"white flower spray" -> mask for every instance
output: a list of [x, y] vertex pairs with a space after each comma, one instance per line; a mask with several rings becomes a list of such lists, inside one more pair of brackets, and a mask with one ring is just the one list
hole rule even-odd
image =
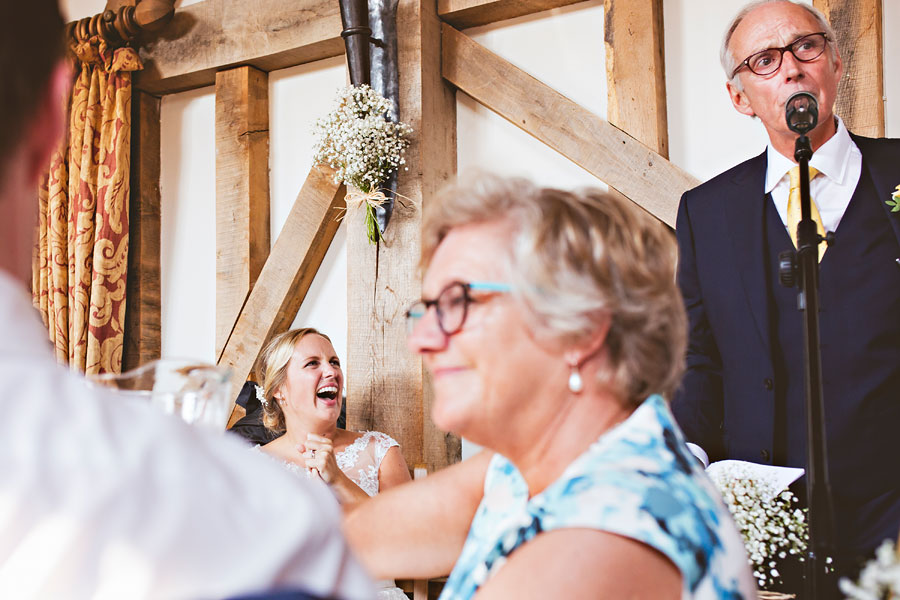
[[808, 527], [805, 511], [797, 506], [797, 500], [789, 490], [778, 491], [765, 481], [755, 479], [739, 465], [730, 465], [709, 475], [720, 491], [743, 538], [754, 576], [760, 588], [767, 589], [782, 583], [781, 574], [777, 568], [780, 561], [793, 557], [800, 562], [804, 561], [808, 538]]
[[348, 194], [348, 202], [355, 200], [366, 203], [365, 218], [368, 238], [373, 244], [383, 237], [375, 219], [375, 208], [388, 199], [379, 187], [394, 172], [405, 164], [404, 154], [409, 145], [412, 129], [408, 124], [391, 122], [386, 117], [393, 108], [393, 101], [384, 97], [367, 85], [349, 87], [339, 90], [333, 110], [325, 117], [316, 121], [315, 130], [317, 141], [314, 147], [316, 162], [327, 164], [336, 170], [335, 180], [346, 184], [360, 191], [361, 195]]
[[859, 580], [855, 583], [846, 578], [842, 578], [839, 583], [840, 590], [845, 594], [848, 600], [891, 600], [900, 597], [900, 556], [892, 540], [888, 539], [883, 542], [876, 551], [875, 558], [867, 562], [859, 576]]

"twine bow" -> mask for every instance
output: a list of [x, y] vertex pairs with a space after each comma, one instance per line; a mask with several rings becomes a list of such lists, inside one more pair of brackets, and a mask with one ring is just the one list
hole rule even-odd
[[379, 208], [389, 201], [383, 190], [379, 188], [369, 192], [363, 192], [352, 187], [345, 196], [345, 202], [348, 207], [352, 205], [357, 206], [365, 204], [372, 210]]
[[355, 188], [351, 188], [344, 197], [347, 207], [338, 215], [337, 220], [342, 220], [348, 208], [365, 206], [365, 221], [368, 239], [373, 245], [384, 238], [376, 218], [376, 209], [389, 202], [389, 199], [382, 189], [376, 189], [368, 192], [364, 192]]
[[[352, 207], [360, 207], [365, 206], [365, 220], [368, 240], [373, 244], [384, 239], [383, 233], [377, 223], [376, 214], [376, 209], [381, 207], [390, 201], [385, 189], [378, 189], [368, 192], [364, 192], [356, 188], [350, 187], [344, 199], [346, 207], [337, 209], [341, 212], [335, 219], [339, 221], [343, 219], [348, 209]], [[394, 192], [397, 201], [404, 207], [409, 205], [401, 199], [409, 199], [401, 194]]]

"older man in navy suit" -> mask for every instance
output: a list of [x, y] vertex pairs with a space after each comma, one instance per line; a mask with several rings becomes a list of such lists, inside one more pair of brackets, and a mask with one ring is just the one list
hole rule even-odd
[[679, 281], [691, 322], [686, 377], [672, 407], [688, 438], [705, 449], [712, 460], [731, 458], [771, 464], [806, 467], [806, 439], [802, 315], [797, 308], [797, 291], [779, 285], [778, 254], [793, 247], [798, 210], [793, 152], [796, 136], [785, 125], [785, 102], [795, 91], [807, 91], [818, 99], [819, 123], [811, 133], [811, 195], [820, 231], [834, 231], [834, 245], [820, 245], [820, 329], [829, 472], [832, 484], [838, 552], [850, 560], [871, 552], [884, 538], [896, 538], [900, 525], [900, 293], [900, 213], [892, 214], [887, 204], [900, 181], [900, 140], [863, 138], [850, 133], [832, 111], [843, 66], [832, 30], [823, 15], [810, 6], [785, 0], [772, 0], [750, 4], [734, 19], [726, 34], [721, 57], [733, 106], [741, 113], [759, 119], [770, 139], [766, 151], [684, 194], [678, 211], [677, 234], [680, 250]]

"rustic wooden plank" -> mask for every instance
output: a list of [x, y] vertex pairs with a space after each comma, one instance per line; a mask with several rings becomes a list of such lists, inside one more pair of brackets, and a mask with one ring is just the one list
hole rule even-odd
[[227, 0], [207, 0], [176, 9], [175, 17], [156, 38], [149, 40], [139, 48], [145, 68], [136, 74], [135, 85], [140, 89], [159, 94], [164, 94], [213, 85], [216, 71], [242, 65], [250, 65], [267, 72], [344, 54], [339, 6], [335, 0], [255, 0], [251, 2]]
[[604, 25], [608, 95], [607, 120], [613, 125], [624, 131], [663, 157], [668, 159], [668, 133], [667, 122], [662, 0], [605, 0], [605, 25]]
[[431, 392], [425, 381], [421, 359], [410, 354], [406, 346], [405, 309], [422, 294], [419, 271], [421, 212], [417, 209], [456, 171], [456, 107], [454, 91], [442, 79], [440, 69], [440, 23], [433, 0], [400, 0], [397, 19], [400, 74], [400, 112], [402, 120], [410, 124], [415, 132], [407, 156], [407, 170], [401, 172], [398, 191], [401, 195], [386, 233], [386, 240], [374, 247], [366, 240], [360, 208], [351, 208], [346, 219], [348, 230], [348, 425], [352, 428], [371, 428], [389, 433], [399, 441], [408, 465], [424, 464], [432, 471], [460, 459], [460, 440], [436, 430], [430, 420]]
[[586, 0], [438, 0], [438, 15], [446, 22], [460, 29], [488, 24], [517, 17], [528, 15], [585, 1]]
[[263, 268], [247, 300], [217, 363], [232, 369], [232, 388], [235, 395], [249, 375], [258, 356], [267, 341], [275, 334], [288, 328], [296, 315], [338, 227], [339, 209], [344, 206], [344, 188], [333, 180], [333, 170], [319, 166], [310, 171]]
[[622, 131], [486, 49], [445, 23], [443, 27], [443, 76], [461, 90], [523, 130], [554, 149], [625, 195], [637, 204], [673, 228], [681, 193], [699, 184], [698, 180]]
[[216, 73], [215, 139], [216, 177], [216, 354], [221, 354], [243, 305], [269, 254], [270, 241], [268, 148], [269, 138], [268, 107], [268, 74], [252, 67], [246, 66]]
[[161, 242], [160, 147], [160, 98], [135, 90], [132, 99], [132, 163], [129, 208], [129, 248], [123, 357], [122, 370], [127, 371], [159, 358], [161, 353], [161, 331], [160, 246]]
[[844, 66], [844, 75], [839, 85], [836, 110], [850, 130], [857, 134], [874, 137], [884, 137], [885, 126], [883, 64], [883, 9], [882, 0], [814, 0], [813, 5], [821, 10], [828, 18], [836, 34]]

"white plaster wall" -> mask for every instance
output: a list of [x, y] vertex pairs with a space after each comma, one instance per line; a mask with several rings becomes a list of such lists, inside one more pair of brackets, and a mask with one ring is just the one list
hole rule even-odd
[[900, 137], [900, 34], [900, 3], [896, 0], [883, 0], [883, 14], [884, 26], [883, 49], [884, 61], [883, 66], [885, 94], [885, 113], [886, 137]]
[[214, 125], [215, 96], [213, 88], [204, 88], [163, 97], [161, 103], [161, 279], [161, 349], [163, 357], [183, 357], [215, 363], [215, 287], [216, 283], [215, 198], [215, 138]]
[[[313, 124], [331, 109], [336, 91], [349, 83], [344, 57], [338, 57], [314, 63], [271, 73], [269, 79], [270, 115], [270, 185], [272, 242], [280, 231], [313, 162]], [[347, 358], [346, 228], [342, 224], [334, 238], [293, 324], [294, 327], [315, 327], [329, 336], [341, 360], [345, 363]]]

